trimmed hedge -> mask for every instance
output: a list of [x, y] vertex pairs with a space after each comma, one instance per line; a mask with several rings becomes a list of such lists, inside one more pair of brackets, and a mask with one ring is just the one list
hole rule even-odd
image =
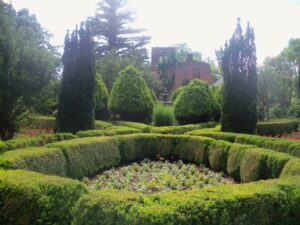
[[106, 190], [94, 192], [82, 198], [77, 205], [74, 215], [73, 225], [116, 225], [183, 225], [192, 225], [196, 224], [207, 225], [229, 225], [236, 224], [251, 225], [255, 224], [264, 225], [300, 225], [300, 177], [288, 178], [237, 185], [223, 185], [196, 190], [186, 191], [177, 191], [147, 196], [136, 193], [111, 190]]
[[7, 169], [21, 169], [39, 172], [50, 175], [66, 176], [67, 172], [66, 161], [64, 156], [61, 150], [53, 148], [29, 148], [27, 149], [21, 149], [13, 151], [9, 151], [4, 153], [0, 156], [0, 167]]
[[207, 123], [193, 124], [178, 126], [172, 126], [156, 127], [152, 127], [151, 129], [151, 133], [171, 134], [183, 134], [190, 131], [199, 129], [212, 128], [216, 126], [217, 124], [217, 122], [209, 122]]
[[119, 142], [119, 147], [121, 159], [121, 163], [128, 163], [147, 158], [156, 160], [158, 157], [168, 159], [179, 159], [200, 164], [200, 163], [207, 164], [208, 160], [208, 156], [207, 153], [211, 144], [213, 143], [213, 139], [202, 137], [195, 137], [180, 135], [181, 136], [171, 135], [149, 134], [136, 134], [132, 135], [126, 135], [115, 137]]
[[161, 158], [174, 160], [178, 159], [208, 166], [217, 171], [222, 171], [232, 175], [235, 179], [244, 182], [248, 182], [263, 179], [277, 178], [288, 161], [295, 158], [290, 155], [266, 149], [260, 149], [255, 146], [243, 146], [222, 141], [216, 141], [210, 138], [185, 135], [138, 134], [131, 134], [112, 137], [98, 137], [77, 139], [48, 144], [47, 147], [54, 148], [62, 150], [65, 161], [60, 153], [57, 161], [58, 154], [56, 149], [55, 153], [44, 149], [25, 149], [10, 153], [4, 154], [2, 158], [0, 156], [0, 166], [7, 168], [22, 168], [42, 172], [43, 165], [45, 168], [45, 173], [66, 175], [70, 177], [80, 179], [86, 176], [94, 175], [105, 169], [116, 166], [120, 163], [128, 163], [147, 158], [154, 159]]
[[76, 139], [68, 141], [59, 142], [47, 145], [47, 147], [54, 148], [58, 148], [62, 150], [66, 159], [67, 163], [67, 176], [73, 178], [81, 179], [85, 176], [95, 175], [101, 171], [112, 167], [118, 165], [120, 161], [120, 157], [119, 153], [118, 142], [109, 137], [92, 137], [86, 138]]
[[31, 128], [44, 129], [55, 129], [56, 127], [56, 118], [54, 117], [38, 116], [34, 116], [29, 118], [29, 125]]
[[48, 176], [37, 173], [18, 170], [0, 171], [0, 207], [1, 211], [0, 216], [0, 224], [7, 225], [71, 225], [72, 213], [75, 204], [82, 195], [88, 193], [86, 186], [80, 182], [73, 180], [52, 176]]
[[107, 128], [105, 129], [107, 130], [96, 130], [80, 131], [77, 133], [75, 134], [79, 137], [88, 137], [105, 136], [110, 136], [119, 135], [136, 133], [140, 133], [140, 130], [134, 128], [130, 128], [121, 126], [111, 126]]
[[152, 126], [141, 123], [128, 121], [111, 121], [111, 123], [117, 126], [123, 126], [133, 128], [135, 128], [139, 130], [144, 133], [149, 133], [152, 127]]
[[295, 158], [287, 154], [275, 152], [271, 150], [265, 149], [255, 148], [257, 149], [245, 149], [244, 154], [241, 160], [240, 169], [240, 180], [243, 182], [248, 182], [255, 181], [263, 179], [269, 179], [278, 178], [286, 163], [290, 160]]
[[284, 134], [293, 132], [298, 130], [299, 122], [295, 120], [275, 120], [277, 121], [260, 122], [256, 124], [256, 134], [259, 135], [269, 135], [273, 136], [280, 135], [280, 136]]
[[64, 140], [69, 140], [78, 137], [70, 133], [58, 133], [56, 134], [45, 134], [35, 137], [30, 137], [32, 138], [27, 137], [17, 138], [4, 142], [0, 142], [0, 153], [11, 150], [19, 149], [29, 147], [39, 147], [44, 145], [48, 143], [51, 143]]
[[[55, 129], [56, 127], [56, 118], [54, 117], [38, 116], [34, 116], [36, 117], [30, 117], [30, 118], [29, 122], [31, 127], [36, 128], [46, 128]], [[112, 124], [108, 122], [99, 120], [95, 120], [95, 128], [101, 130], [99, 129], [104, 129], [110, 126], [112, 126]]]
[[[0, 165], [6, 168], [19, 168], [32, 169], [44, 167], [46, 172], [52, 171], [64, 171], [67, 176], [78, 179], [96, 174], [103, 170], [122, 164], [130, 163], [145, 158], [155, 159], [160, 158], [174, 160], [181, 160], [212, 167], [214, 169], [228, 173], [238, 180], [245, 182], [281, 177], [282, 179], [238, 185], [223, 185], [197, 190], [168, 192], [163, 194], [145, 195], [134, 193], [112, 190], [95, 191], [83, 197], [77, 204], [72, 223], [74, 225], [129, 224], [144, 225], [231, 224], [286, 224], [295, 225], [300, 224], [300, 177], [294, 175], [300, 175], [300, 160], [290, 155], [249, 145], [244, 145], [221, 141], [206, 137], [186, 135], [137, 134], [130, 134], [111, 137], [97, 137], [76, 139], [49, 144], [47, 148], [17, 150], [5, 153], [0, 158]], [[0, 206], [4, 215], [0, 215], [0, 224], [59, 224], [69, 225], [72, 218], [71, 213], [73, 207], [79, 196], [87, 192], [84, 185], [79, 186], [80, 192], [72, 187], [79, 183], [62, 178], [48, 177], [40, 174], [9, 170], [4, 172], [0, 171]], [[28, 210], [24, 205], [28, 201]], [[21, 219], [17, 216], [20, 210]], [[53, 211], [57, 204], [57, 211]], [[8, 182], [11, 178], [14, 182]]]
[[196, 130], [187, 133], [188, 135], [203, 136], [210, 137], [219, 140], [226, 140], [226, 141], [238, 143], [243, 144], [256, 145], [256, 146], [281, 152], [287, 153], [294, 156], [299, 157], [300, 157], [300, 143], [299, 141], [291, 140], [280, 138], [275, 138], [263, 137], [255, 135], [242, 134], [225, 132], [219, 132], [200, 130]]
[[300, 159], [292, 159], [288, 161], [281, 173], [280, 177], [298, 176], [300, 176]]
[[105, 129], [111, 126], [112, 126], [112, 124], [108, 122], [99, 120], [95, 120], [95, 129], [96, 129], [100, 130]]
[[208, 157], [209, 161], [209, 164], [212, 169], [216, 171], [227, 171], [227, 163], [229, 151], [231, 144], [227, 142], [221, 141], [218, 141], [214, 142], [209, 151]]

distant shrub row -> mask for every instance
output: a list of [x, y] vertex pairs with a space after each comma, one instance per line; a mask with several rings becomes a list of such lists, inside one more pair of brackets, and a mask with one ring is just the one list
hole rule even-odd
[[196, 130], [186, 133], [190, 135], [203, 136], [210, 137], [215, 139], [238, 143], [242, 144], [246, 144], [255, 145], [263, 148], [275, 150], [281, 152], [287, 153], [294, 156], [299, 157], [300, 157], [300, 142], [298, 141], [291, 140], [280, 138], [273, 138], [265, 137], [254, 135], [243, 134], [224, 132], [220, 132], [204, 130]]
[[257, 123], [256, 128], [256, 134], [261, 135], [268, 135], [273, 136], [273, 137], [278, 135], [281, 136], [281, 135], [290, 133], [298, 130], [299, 122], [295, 120], [277, 120], [275, 121], [265, 122], [261, 122]]

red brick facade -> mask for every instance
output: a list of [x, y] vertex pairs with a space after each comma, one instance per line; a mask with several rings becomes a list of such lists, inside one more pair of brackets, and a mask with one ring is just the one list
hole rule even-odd
[[[168, 76], [171, 80], [175, 75], [175, 81], [172, 90], [179, 88], [183, 84], [184, 84], [193, 79], [199, 79], [207, 81], [210, 85], [214, 82], [211, 74], [210, 65], [206, 63], [193, 60], [193, 55], [189, 54], [185, 62], [180, 64], [176, 64], [176, 62], [171, 63], [168, 70]], [[175, 57], [175, 48], [170, 47], [166, 48], [152, 48], [152, 70], [159, 79], [160, 74], [159, 67], [159, 61], [161, 56], [174, 55]]]

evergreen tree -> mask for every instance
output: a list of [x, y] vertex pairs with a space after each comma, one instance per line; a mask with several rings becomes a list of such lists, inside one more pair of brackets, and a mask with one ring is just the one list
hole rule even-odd
[[256, 59], [256, 49], [254, 39], [254, 33], [248, 22], [246, 34], [244, 36], [243, 34], [239, 19], [238, 18], [237, 27], [228, 45], [226, 42], [224, 52], [223, 50], [221, 59], [224, 81], [224, 85], [221, 120], [222, 126], [222, 131], [248, 133], [252, 133], [255, 129], [257, 119], [256, 118], [256, 96], [257, 88], [256, 84], [257, 82]]
[[82, 24], [79, 30], [76, 29], [70, 36], [67, 32], [65, 43], [63, 59], [64, 68], [63, 75], [62, 87], [60, 95], [58, 112], [57, 116], [58, 130], [62, 132], [70, 132], [75, 133], [80, 130], [94, 129], [94, 115], [95, 105], [94, 100], [95, 78], [95, 62], [93, 41], [89, 27]]
[[101, 56], [102, 55], [108, 52], [113, 51], [118, 55], [130, 54], [134, 54], [139, 53], [142, 57], [147, 58], [147, 51], [144, 46], [150, 41], [150, 36], [137, 35], [144, 31], [143, 29], [136, 29], [130, 28], [128, 24], [132, 23], [135, 19], [134, 12], [126, 8], [127, 0], [103, 0], [97, 4], [97, 8], [95, 17], [89, 19], [89, 23], [90, 22], [93, 28], [93, 34], [97, 39], [97, 55]]

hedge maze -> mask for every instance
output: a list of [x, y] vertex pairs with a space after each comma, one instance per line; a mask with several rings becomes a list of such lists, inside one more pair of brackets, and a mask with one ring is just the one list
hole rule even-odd
[[[33, 138], [21, 139], [0, 143], [1, 154], [0, 159], [0, 224], [11, 225], [51, 225], [129, 225], [217, 225], [221, 224], [294, 225], [300, 224], [300, 147], [300, 142], [249, 135], [219, 132], [214, 129], [206, 129], [215, 125], [207, 124], [154, 128], [142, 124], [118, 121], [100, 130], [80, 132], [76, 135], [68, 134], [55, 134]], [[92, 176], [109, 168], [138, 161], [147, 158], [155, 160], [158, 156], [168, 159], [177, 159], [197, 164], [202, 164], [216, 171], [222, 171], [235, 178], [238, 183], [208, 187], [199, 190], [175, 191], [159, 194], [146, 195], [135, 192], [126, 192], [118, 190], [103, 190], [93, 191], [80, 181], [84, 176]]]

